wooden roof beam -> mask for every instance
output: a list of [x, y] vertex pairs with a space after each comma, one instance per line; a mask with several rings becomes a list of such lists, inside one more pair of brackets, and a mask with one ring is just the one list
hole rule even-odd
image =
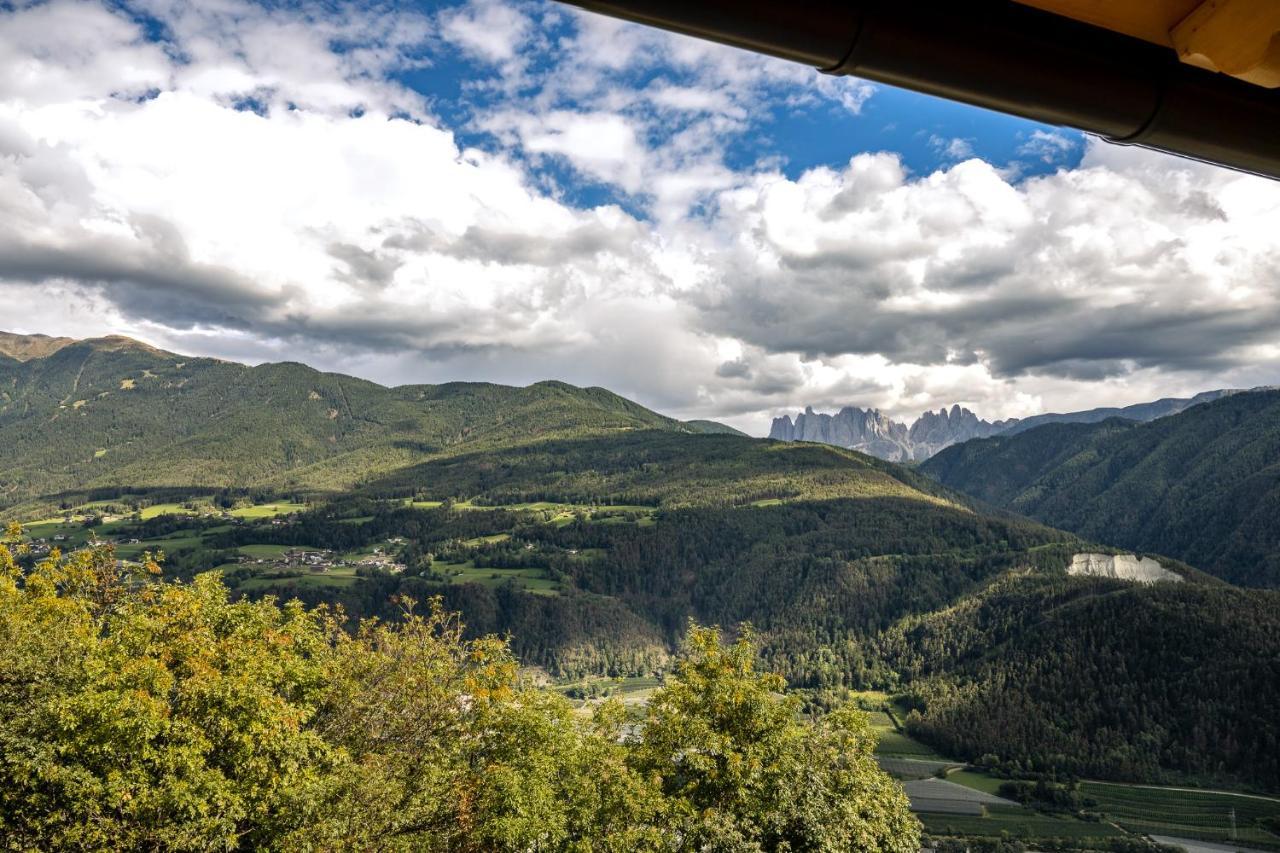
[[1266, 88], [1280, 88], [1280, 2], [1276, 0], [1206, 0], [1171, 30], [1173, 44], [1183, 62], [1229, 75]]

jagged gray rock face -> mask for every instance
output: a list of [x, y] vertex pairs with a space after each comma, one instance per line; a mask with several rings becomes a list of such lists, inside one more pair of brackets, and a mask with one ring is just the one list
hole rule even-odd
[[913, 447], [913, 458], [919, 461], [928, 458], [948, 446], [974, 438], [985, 438], [1003, 431], [1012, 425], [1013, 421], [987, 422], [968, 410], [954, 404], [950, 411], [942, 409], [937, 412], [925, 412], [910, 428], [909, 437]]
[[927, 412], [909, 427], [885, 416], [877, 410], [846, 407], [835, 414], [815, 413], [810, 406], [793, 420], [788, 416], [777, 418], [772, 423], [770, 438], [791, 441], [812, 441], [840, 446], [891, 461], [920, 461], [955, 443], [977, 437], [988, 437], [1008, 427], [1011, 422], [991, 423], [980, 419], [972, 412], [957, 405], [949, 411]]
[[893, 461], [900, 461], [911, 458], [905, 450], [909, 441], [907, 428], [886, 417], [876, 410], [865, 410], [855, 407], [845, 407], [835, 414], [815, 413], [810, 406], [802, 413], [797, 415], [794, 421], [787, 415], [773, 421], [770, 437], [791, 441], [811, 441], [841, 446]]

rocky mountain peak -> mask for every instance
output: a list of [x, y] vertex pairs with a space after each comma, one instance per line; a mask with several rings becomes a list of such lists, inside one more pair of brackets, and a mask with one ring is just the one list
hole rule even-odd
[[833, 415], [816, 412], [809, 406], [793, 420], [788, 416], [776, 417], [771, 425], [770, 439], [812, 441], [840, 446], [892, 461], [917, 461], [925, 459], [947, 446], [976, 437], [987, 437], [1009, 426], [1013, 421], [990, 423], [958, 405], [936, 411], [927, 411], [910, 426], [893, 420], [874, 408], [864, 409], [854, 406], [846, 406]]

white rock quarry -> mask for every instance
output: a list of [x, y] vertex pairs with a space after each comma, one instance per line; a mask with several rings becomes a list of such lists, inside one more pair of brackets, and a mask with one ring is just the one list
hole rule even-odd
[[1067, 574], [1105, 577], [1149, 583], [1162, 582], [1183, 582], [1183, 577], [1166, 569], [1157, 561], [1150, 558], [1133, 555], [1113, 555], [1098, 553], [1079, 553], [1074, 555]]

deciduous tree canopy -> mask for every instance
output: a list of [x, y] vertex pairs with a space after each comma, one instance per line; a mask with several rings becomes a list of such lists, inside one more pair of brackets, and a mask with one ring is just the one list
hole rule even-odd
[[335, 613], [271, 599], [231, 601], [216, 574], [202, 574], [189, 583], [153, 583], [125, 574], [108, 549], [53, 554], [24, 575], [6, 545], [0, 545], [0, 832], [14, 848], [210, 850], [243, 849], [356, 849], [448, 851], [915, 850], [919, 831], [900, 788], [875, 766], [866, 720], [852, 710], [805, 723], [791, 700], [778, 696], [779, 677], [758, 672], [749, 634], [726, 647], [715, 630], [692, 627], [683, 661], [643, 718], [631, 722], [619, 704], [606, 704], [584, 717], [558, 695], [523, 682], [507, 643], [492, 637], [466, 639], [460, 621], [436, 601], [392, 624], [369, 620], [348, 634]]

